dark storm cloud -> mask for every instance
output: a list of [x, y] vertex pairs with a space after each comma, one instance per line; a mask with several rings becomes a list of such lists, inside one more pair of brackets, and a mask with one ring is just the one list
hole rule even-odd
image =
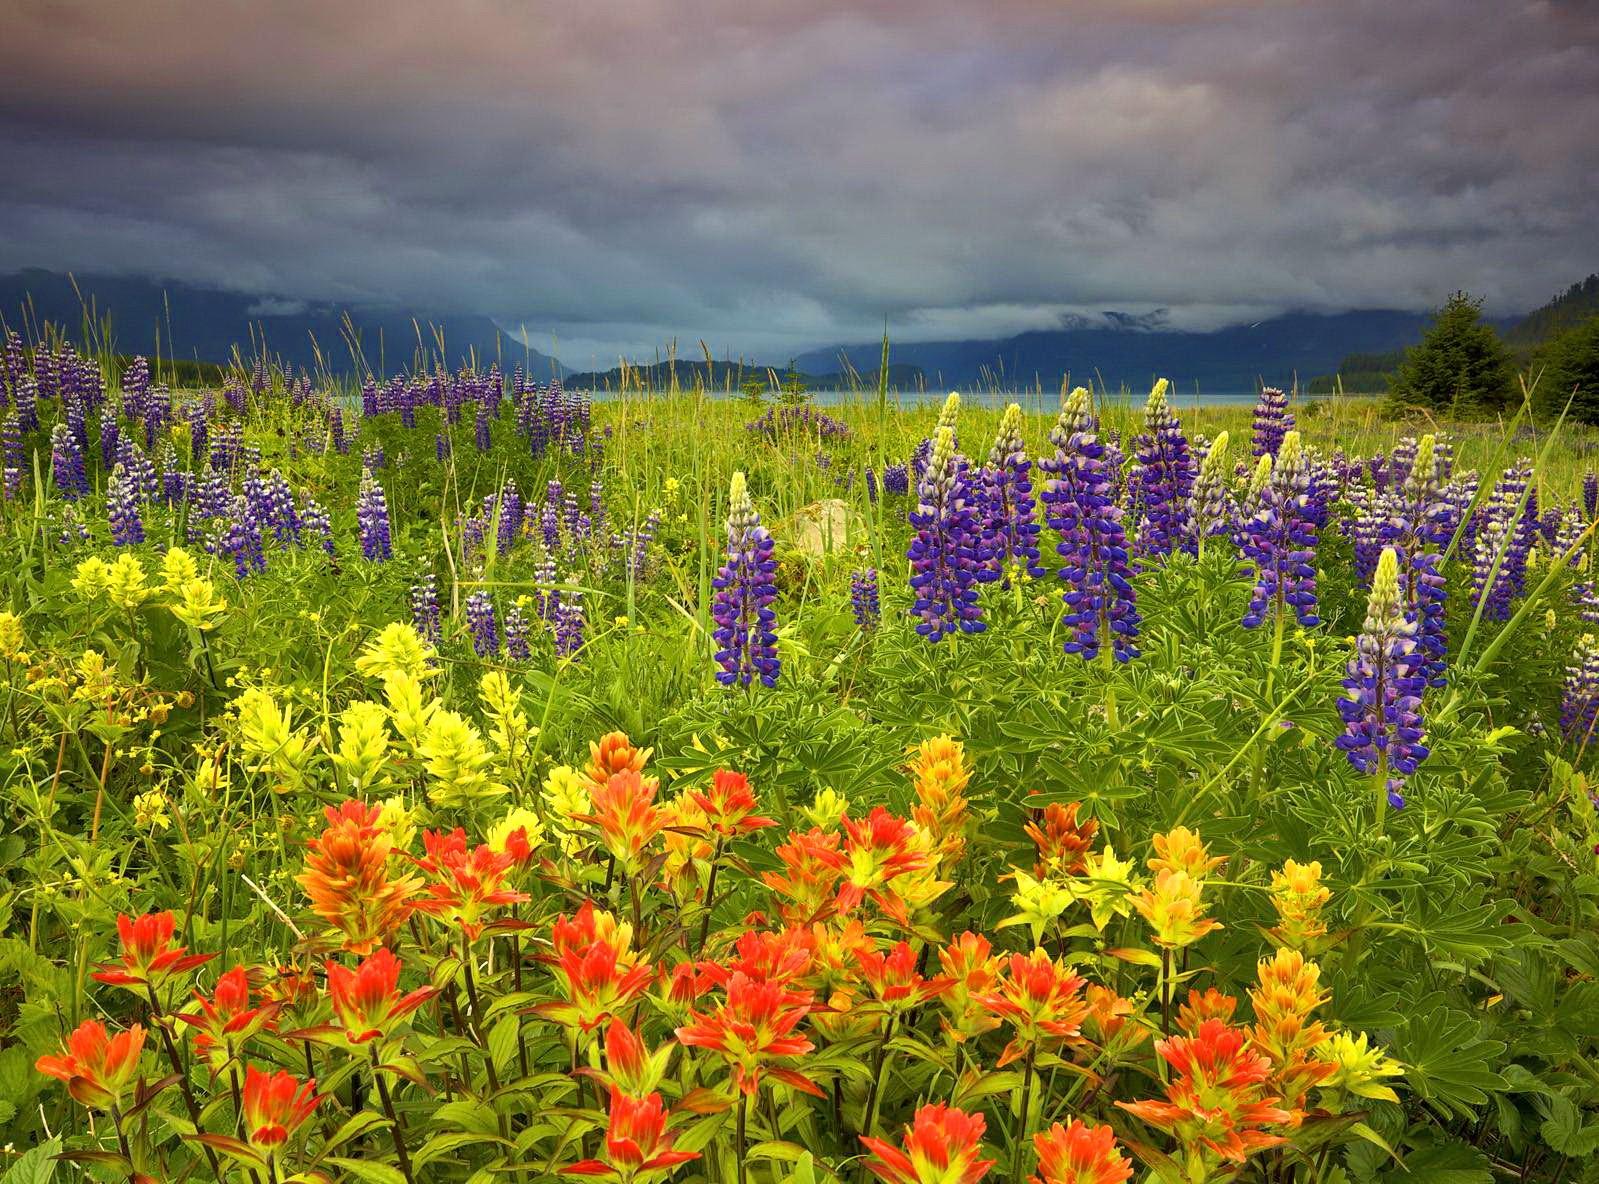
[[575, 364], [676, 336], [768, 356], [805, 345], [873, 336], [886, 314], [900, 337], [988, 335], [1054, 324], [1070, 313], [1168, 308], [1177, 323], [1210, 324], [1294, 308], [1429, 307], [1458, 285], [1483, 293], [1497, 310], [1524, 308], [1599, 265], [1599, 16], [1588, 2], [1165, 0], [875, 0], [866, 3], [643, 0], [594, 4], [238, 2], [192, 0], [115, 5], [12, 0], [0, 44], [1, 265], [145, 272], [286, 299], [393, 302], [436, 311], [480, 311], [559, 339]]

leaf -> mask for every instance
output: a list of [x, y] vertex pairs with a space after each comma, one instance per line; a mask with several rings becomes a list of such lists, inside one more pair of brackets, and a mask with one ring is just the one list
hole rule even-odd
[[1493, 1184], [1493, 1175], [1487, 1157], [1474, 1148], [1458, 1142], [1444, 1142], [1418, 1148], [1405, 1156], [1402, 1165], [1392, 1168], [1383, 1178], [1391, 1184], [1419, 1184], [1424, 1181], [1428, 1184]]
[[1398, 1030], [1390, 1052], [1405, 1065], [1408, 1082], [1419, 1096], [1455, 1113], [1469, 1113], [1468, 1108], [1488, 1102], [1488, 1091], [1504, 1091], [1509, 1083], [1491, 1067], [1502, 1060], [1506, 1048], [1502, 1041], [1481, 1039], [1481, 1023], [1470, 1015], [1439, 1005], [1425, 1015], [1414, 1015], [1405, 1027]]
[[1565, 1095], [1554, 1094], [1549, 1098], [1551, 1114], [1540, 1126], [1540, 1132], [1544, 1140], [1555, 1151], [1573, 1158], [1584, 1158], [1599, 1150], [1599, 1123], [1582, 1125], [1582, 1110]]
[[479, 1132], [461, 1131], [439, 1133], [431, 1137], [418, 1149], [412, 1153], [412, 1164], [416, 1172], [420, 1172], [422, 1168], [433, 1160], [458, 1148], [470, 1146], [480, 1146], [487, 1142], [504, 1143], [498, 1136], [488, 1136]]
[[55, 1157], [61, 1149], [61, 1140], [56, 1137], [26, 1152], [15, 1161], [0, 1179], [0, 1184], [49, 1184], [55, 1174], [56, 1162]]
[[353, 1115], [343, 1123], [322, 1148], [319, 1158], [372, 1129], [389, 1125], [387, 1118], [381, 1114], [371, 1110], [364, 1110]]
[[339, 1167], [356, 1179], [377, 1184], [407, 1184], [406, 1179], [399, 1169], [376, 1160], [358, 1160], [331, 1156], [326, 1162]]
[[518, 1015], [513, 1012], [501, 1017], [490, 1030], [487, 1040], [487, 1048], [496, 1072], [503, 1073], [517, 1053], [520, 1027]]

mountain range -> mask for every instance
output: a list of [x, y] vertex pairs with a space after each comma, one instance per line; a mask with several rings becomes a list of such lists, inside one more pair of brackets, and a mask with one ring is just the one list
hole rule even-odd
[[[519, 363], [541, 380], [555, 375], [582, 387], [619, 387], [621, 370], [576, 374], [554, 358], [525, 345], [491, 317], [467, 315], [430, 316], [391, 308], [358, 308], [259, 296], [135, 277], [83, 276], [32, 270], [0, 276], [0, 318], [13, 328], [51, 321], [76, 337], [85, 321], [85, 306], [111, 315], [115, 352], [153, 354], [212, 362], [255, 357], [263, 341], [266, 354], [297, 367], [348, 374], [368, 368], [391, 372], [413, 366], [420, 346], [453, 364], [498, 360], [507, 372]], [[1332, 314], [1291, 312], [1249, 324], [1203, 332], [1167, 329], [1159, 318], [1107, 313], [1097, 321], [1069, 320], [1058, 329], [1027, 332], [996, 340], [891, 342], [890, 383], [899, 389], [1057, 387], [1063, 376], [1110, 390], [1145, 391], [1155, 377], [1169, 377], [1178, 390], [1220, 394], [1252, 391], [1261, 383], [1284, 387], [1332, 372], [1351, 354], [1381, 355], [1416, 343], [1432, 314], [1403, 310], [1364, 309]], [[875, 385], [881, 341], [808, 350], [792, 360], [742, 367], [743, 374], [796, 369], [812, 389], [846, 384], [849, 371], [864, 385]], [[696, 366], [683, 360], [676, 365], [682, 385], [694, 384]], [[650, 367], [631, 368], [630, 379], [659, 378]], [[727, 376], [713, 367], [713, 387], [725, 386]], [[1520, 318], [1495, 321], [1504, 330]]]

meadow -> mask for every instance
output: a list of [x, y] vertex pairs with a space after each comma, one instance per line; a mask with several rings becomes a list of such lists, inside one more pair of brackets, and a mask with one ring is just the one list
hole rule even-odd
[[975, 1184], [1599, 1180], [1599, 803], [1587, 773], [1599, 708], [1593, 432], [1521, 413], [1499, 422], [1392, 421], [1377, 400], [1262, 394], [1255, 407], [1188, 406], [1162, 383], [1137, 402], [1079, 388], [1018, 398], [918, 401], [871, 389], [836, 406], [753, 404], [689, 389], [593, 399], [497, 365], [341, 382], [257, 364], [208, 389], [171, 389], [160, 368], [11, 338], [0, 375], [0, 921], [0, 1181], [690, 1181]]

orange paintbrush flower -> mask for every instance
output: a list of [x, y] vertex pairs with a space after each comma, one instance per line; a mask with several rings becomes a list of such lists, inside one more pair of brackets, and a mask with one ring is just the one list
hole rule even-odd
[[654, 749], [637, 749], [623, 731], [605, 734], [598, 742], [590, 741], [590, 761], [584, 771], [589, 780], [597, 785], [602, 785], [614, 774], [624, 772], [641, 773]]
[[776, 825], [775, 820], [755, 814], [757, 801], [744, 774], [727, 770], [716, 770], [709, 791], [689, 790], [689, 796], [706, 816], [711, 831], [724, 840]]
[[853, 909], [868, 895], [887, 916], [903, 924], [908, 920], [906, 906], [890, 885], [895, 878], [927, 867], [930, 859], [917, 845], [915, 828], [906, 820], [895, 816], [880, 805], [862, 822], [855, 822], [847, 814], [840, 820], [846, 834], [844, 857], [845, 880], [838, 890], [835, 904], [842, 911]]
[[856, 959], [861, 978], [884, 1010], [895, 1014], [908, 1010], [937, 995], [951, 984], [944, 978], [927, 979], [918, 972], [918, 956], [908, 943], [900, 941], [886, 954], [870, 946], [856, 950]]
[[1153, 885], [1132, 898], [1132, 903], [1150, 926], [1156, 943], [1169, 948], [1178, 948], [1192, 944], [1207, 934], [1222, 927], [1220, 922], [1206, 916], [1207, 907], [1202, 900], [1202, 884], [1186, 872], [1166, 867], [1159, 871]]
[[709, 961], [700, 962], [699, 970], [702, 980], [725, 989], [734, 974], [742, 974], [753, 981], [777, 983], [787, 985], [809, 973], [816, 940], [810, 930], [800, 927], [793, 927], [781, 931], [749, 930], [742, 933], [735, 944], [733, 955], [725, 965]]
[[831, 902], [845, 865], [845, 857], [840, 848], [840, 836], [813, 827], [809, 832], [791, 831], [787, 841], [776, 848], [775, 853], [784, 866], [784, 872], [768, 871], [762, 874], [763, 881], [781, 900], [777, 908], [784, 920], [792, 924], [808, 924], [818, 919]]
[[632, 930], [586, 902], [573, 919], [559, 917], [552, 928], [553, 959], [557, 976], [565, 993], [563, 998], [534, 1006], [526, 1011], [561, 1024], [588, 1032], [628, 1009], [655, 979], [654, 966], [642, 962], [627, 949]]
[[981, 1159], [982, 1139], [986, 1123], [982, 1113], [969, 1114], [941, 1103], [921, 1106], [905, 1131], [902, 1150], [883, 1140], [861, 1135], [861, 1141], [872, 1155], [866, 1161], [867, 1168], [886, 1184], [974, 1184], [986, 1174], [995, 1161]]
[[594, 786], [591, 795], [591, 813], [578, 818], [597, 827], [606, 850], [629, 875], [634, 874], [643, 867], [645, 852], [668, 822], [667, 813], [653, 803], [659, 783], [630, 769], [611, 775], [605, 782]]
[[1191, 1037], [1207, 1019], [1216, 1019], [1230, 1023], [1238, 1002], [1235, 997], [1227, 995], [1212, 987], [1202, 993], [1196, 990], [1190, 990], [1187, 1002], [1179, 1007], [1177, 1021], [1178, 1030]]
[[409, 918], [422, 883], [415, 877], [390, 875], [390, 856], [393, 849], [392, 833], [381, 823], [383, 811], [381, 805], [367, 806], [354, 799], [324, 810], [327, 825], [321, 835], [309, 841], [305, 871], [295, 878], [310, 898], [312, 910], [343, 936], [343, 949], [357, 955], [367, 954], [398, 931]]
[[143, 992], [156, 990], [172, 977], [185, 974], [213, 958], [214, 954], [188, 955], [185, 947], [174, 943], [175, 922], [171, 911], [144, 914], [135, 920], [123, 914], [118, 916], [117, 927], [121, 950], [120, 960], [98, 966], [92, 977], [99, 982]]
[[993, 990], [998, 980], [1002, 959], [993, 953], [987, 937], [968, 931], [938, 953], [944, 973], [945, 986], [939, 999], [951, 1015], [945, 1026], [955, 1040], [960, 1041], [994, 1030], [1001, 1022], [998, 1016], [980, 1002], [981, 997]]
[[913, 820], [930, 838], [938, 866], [948, 869], [959, 863], [966, 844], [965, 830], [969, 819], [968, 803], [964, 793], [972, 772], [961, 743], [946, 734], [922, 742], [913, 751], [907, 770], [913, 778], [917, 802], [912, 811]]
[[214, 1070], [232, 1060], [240, 1058], [247, 1042], [261, 1031], [269, 1028], [278, 1009], [278, 1003], [263, 999], [257, 1007], [250, 1007], [250, 984], [248, 974], [243, 966], [236, 966], [218, 979], [213, 995], [209, 998], [199, 991], [193, 993], [200, 1012], [181, 1014], [175, 1018], [196, 1028], [195, 1050], [206, 1058]]
[[1024, 829], [1036, 846], [1038, 858], [1033, 870], [1036, 878], [1043, 880], [1083, 874], [1085, 867], [1084, 857], [1091, 848], [1099, 826], [1095, 819], [1079, 819], [1080, 802], [1052, 803], [1035, 813]]
[[630, 1097], [614, 1086], [610, 1090], [609, 1123], [605, 1137], [604, 1158], [579, 1161], [561, 1169], [565, 1174], [612, 1178], [630, 1184], [668, 1173], [678, 1165], [700, 1158], [697, 1152], [675, 1150], [673, 1136], [666, 1129], [666, 1116], [660, 1094], [653, 1092], [642, 1098]]
[[402, 996], [397, 985], [402, 969], [400, 960], [386, 948], [380, 948], [361, 962], [354, 971], [330, 961], [326, 966], [328, 995], [344, 1042], [352, 1047], [389, 1038], [397, 1024], [438, 993], [438, 989], [430, 985], [419, 987]]
[[1089, 1007], [1082, 993], [1085, 980], [1065, 966], [1056, 964], [1043, 949], [1036, 949], [1030, 954], [1014, 953], [1006, 959], [996, 987], [975, 997], [977, 1002], [1011, 1025], [1015, 1035], [997, 1062], [1001, 1067], [1024, 1055], [1029, 1049], [1052, 1048], [1078, 1037]]
[[1302, 864], [1288, 858], [1282, 868], [1271, 873], [1271, 898], [1279, 918], [1279, 924], [1271, 932], [1281, 943], [1297, 949], [1312, 951], [1329, 930], [1320, 913], [1331, 897], [1331, 891], [1321, 883], [1322, 869], [1320, 862]]
[[1168, 832], [1154, 835], [1152, 842], [1157, 854], [1147, 861], [1147, 866], [1157, 873], [1166, 869], [1185, 872], [1196, 881], [1202, 881], [1225, 863], [1225, 857], [1212, 857], [1198, 834], [1181, 825]]
[[1033, 1138], [1039, 1161], [1037, 1174], [1029, 1178], [1029, 1184], [1122, 1184], [1132, 1176], [1133, 1168], [1118, 1147], [1114, 1132], [1109, 1125], [1091, 1126], [1073, 1118], [1066, 1126], [1056, 1122], [1046, 1131], [1036, 1133]]
[[506, 880], [516, 861], [510, 853], [494, 851], [487, 843], [472, 849], [468, 847], [464, 830], [458, 827], [448, 835], [432, 831], [423, 831], [425, 854], [416, 864], [435, 878], [426, 885], [427, 895], [415, 904], [416, 910], [439, 918], [460, 928], [469, 940], [476, 941], [485, 928], [485, 918], [492, 910], [529, 900], [528, 895], [506, 887]]
[[1151, 1034], [1143, 1025], [1128, 1023], [1135, 1010], [1131, 1000], [1122, 997], [1110, 988], [1090, 983], [1085, 988], [1085, 999], [1088, 1005], [1088, 1012], [1084, 1025], [1084, 1031], [1108, 1052], [1124, 1052], [1142, 1043]]
[[753, 1096], [764, 1073], [798, 1089], [821, 1097], [821, 1090], [799, 1073], [769, 1062], [805, 1055], [815, 1047], [810, 1040], [793, 1032], [810, 1010], [813, 998], [810, 992], [792, 990], [777, 982], [760, 982], [736, 971], [726, 984], [726, 998], [713, 1012], [703, 1014], [690, 1010], [690, 1023], [675, 1030], [679, 1042], [685, 1046], [707, 1048], [720, 1054], [731, 1066], [736, 1089]]
[[67, 1037], [59, 1054], [42, 1056], [36, 1060], [36, 1070], [65, 1082], [70, 1096], [84, 1106], [107, 1111], [119, 1105], [136, 1078], [146, 1033], [139, 1025], [110, 1037], [104, 1025], [94, 1020], [86, 1020]]
[[268, 1074], [252, 1065], [247, 1067], [243, 1093], [243, 1115], [246, 1138], [250, 1146], [269, 1160], [313, 1113], [321, 1099], [315, 1093], [315, 1080], [301, 1081], [285, 1069]]
[[1298, 1115], [1278, 1104], [1281, 1100], [1266, 1088], [1272, 1069], [1267, 1058], [1249, 1048], [1246, 1033], [1218, 1019], [1207, 1019], [1192, 1036], [1175, 1036], [1156, 1042], [1156, 1050], [1174, 1071], [1163, 1101], [1116, 1102], [1119, 1107], [1174, 1136], [1191, 1157], [1211, 1155], [1232, 1163], [1242, 1163], [1251, 1153], [1283, 1143], [1285, 1139], [1262, 1128], [1294, 1124]]
[[605, 1064], [608, 1084], [630, 1097], [644, 1097], [655, 1090], [665, 1075], [674, 1045], [670, 1042], [651, 1053], [638, 1035], [621, 1020], [613, 1019], [606, 1031], [604, 1046]]
[[1317, 1054], [1331, 1036], [1323, 1025], [1309, 1016], [1327, 997], [1319, 988], [1319, 966], [1294, 949], [1279, 948], [1272, 959], [1261, 960], [1257, 969], [1258, 984], [1249, 991], [1256, 1022], [1249, 1032], [1254, 1049], [1266, 1056], [1272, 1065], [1274, 1081], [1288, 1109], [1302, 1109], [1310, 1088], [1327, 1079], [1337, 1067]]

